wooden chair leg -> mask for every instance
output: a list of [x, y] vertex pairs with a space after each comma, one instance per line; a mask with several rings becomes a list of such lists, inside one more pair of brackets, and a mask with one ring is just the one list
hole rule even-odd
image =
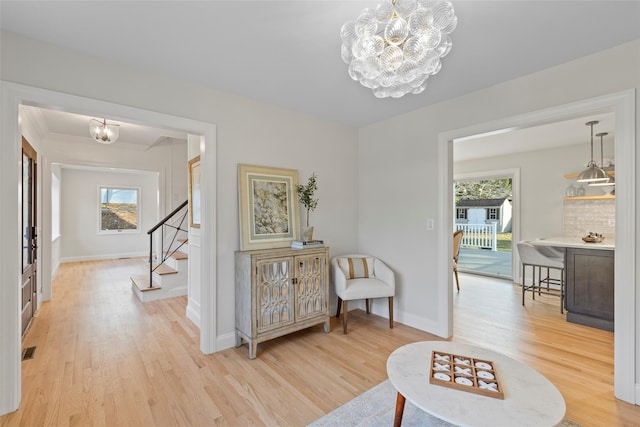
[[390, 329], [393, 329], [393, 296], [392, 296], [388, 298], [389, 310], [389, 323]]
[[405, 398], [402, 394], [398, 392], [397, 395], [395, 412], [394, 421], [394, 427], [400, 427], [402, 423], [403, 414], [405, 405]]
[[367, 299], [369, 298], [365, 299], [366, 313], [366, 314], [370, 314], [370, 308], [369, 299]]
[[457, 269], [454, 269], [454, 274], [456, 282], [457, 289], [458, 293], [460, 291], [458, 275]]
[[336, 318], [339, 317], [341, 309], [342, 301], [343, 300], [339, 297], [338, 296], [337, 303], [337, 309]]
[[348, 301], [346, 300], [344, 301], [343, 316], [342, 320], [343, 326], [343, 334], [347, 334], [347, 330], [348, 310]]

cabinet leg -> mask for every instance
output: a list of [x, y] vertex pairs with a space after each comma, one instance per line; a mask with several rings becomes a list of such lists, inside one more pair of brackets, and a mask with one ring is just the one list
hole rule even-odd
[[257, 350], [257, 343], [253, 341], [252, 340], [249, 344], [249, 357], [250, 359], [254, 359], [256, 358]]
[[330, 320], [331, 319], [327, 318], [323, 325], [323, 329], [325, 333], [329, 333], [330, 331]]
[[240, 347], [242, 344], [242, 338], [238, 332], [236, 332], [235, 337], [236, 335], [236, 340], [235, 345], [236, 347]]

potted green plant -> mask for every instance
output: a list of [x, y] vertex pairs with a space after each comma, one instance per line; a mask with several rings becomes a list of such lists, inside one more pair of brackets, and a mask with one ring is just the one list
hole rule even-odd
[[299, 201], [306, 209], [306, 227], [301, 227], [301, 236], [303, 241], [308, 241], [313, 239], [313, 227], [309, 226], [310, 214], [312, 211], [316, 209], [318, 203], [318, 199], [314, 197], [317, 187], [317, 178], [314, 172], [309, 178], [307, 184], [303, 185], [300, 184], [296, 185], [296, 189]]

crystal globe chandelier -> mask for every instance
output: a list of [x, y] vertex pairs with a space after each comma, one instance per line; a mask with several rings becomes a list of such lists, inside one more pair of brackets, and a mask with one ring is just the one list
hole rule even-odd
[[348, 21], [342, 26], [341, 33], [342, 44], [341, 55], [345, 63], [349, 64], [348, 70], [350, 77], [373, 91], [374, 95], [379, 98], [391, 97], [398, 98], [408, 93], [419, 94], [425, 90], [428, 77], [437, 73], [441, 68], [441, 59], [450, 52], [452, 44], [449, 34], [457, 27], [457, 21], [452, 4], [448, 1], [428, 0], [389, 0], [378, 5], [374, 10], [364, 9], [356, 20]]

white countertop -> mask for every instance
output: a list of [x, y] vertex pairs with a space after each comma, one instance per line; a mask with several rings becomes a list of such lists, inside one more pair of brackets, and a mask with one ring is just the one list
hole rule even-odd
[[612, 238], [607, 238], [605, 235], [605, 239], [599, 243], [588, 243], [577, 237], [556, 237], [542, 238], [535, 240], [529, 242], [533, 245], [563, 247], [605, 250], [615, 250], [615, 240]]

